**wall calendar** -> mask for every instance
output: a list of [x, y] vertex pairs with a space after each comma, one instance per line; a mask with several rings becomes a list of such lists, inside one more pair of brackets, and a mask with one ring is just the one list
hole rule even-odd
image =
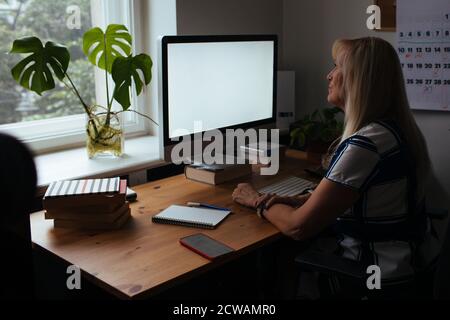
[[450, 0], [397, 0], [397, 30], [398, 52], [405, 79], [407, 92], [411, 108], [416, 109], [450, 111]]

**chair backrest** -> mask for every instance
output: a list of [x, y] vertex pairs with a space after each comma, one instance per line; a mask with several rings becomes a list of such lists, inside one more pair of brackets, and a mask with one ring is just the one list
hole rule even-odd
[[434, 285], [434, 297], [437, 299], [450, 299], [450, 218], [449, 221], [446, 232], [439, 259], [436, 270]]

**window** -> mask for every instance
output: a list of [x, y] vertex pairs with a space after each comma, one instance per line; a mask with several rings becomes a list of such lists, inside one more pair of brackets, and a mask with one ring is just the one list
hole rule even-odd
[[[121, 23], [127, 25], [135, 40], [137, 39], [133, 20], [134, 0], [3, 0], [0, 4], [0, 72], [0, 131], [12, 134], [26, 142], [36, 151], [46, 151], [57, 148], [77, 145], [84, 141], [85, 115], [81, 106], [75, 96], [65, 88], [61, 82], [56, 81], [56, 88], [46, 92], [40, 96], [19, 86], [11, 76], [10, 70], [21, 58], [17, 55], [8, 55], [13, 40], [25, 36], [36, 35], [44, 41], [50, 40], [66, 45], [71, 53], [71, 63], [68, 71], [86, 102], [103, 104], [105, 95], [104, 74], [96, 70], [88, 61], [82, 51], [82, 35], [94, 25], [104, 28], [108, 23]], [[142, 133], [147, 129], [144, 120], [133, 113], [127, 113], [124, 119], [125, 133], [130, 134]], [[69, 29], [66, 24], [71, 13], [66, 10], [73, 5], [80, 9], [81, 29]], [[132, 104], [138, 111], [146, 113], [142, 99], [138, 101], [135, 96]]]
[[[6, 0], [0, 7], [0, 36], [2, 40], [0, 44], [1, 63], [0, 86], [1, 94], [0, 98], [1, 110], [0, 125], [21, 122], [54, 118], [82, 113], [81, 109], [73, 107], [77, 104], [74, 96], [64, 88], [63, 83], [57, 82], [57, 89], [47, 92], [41, 97], [17, 85], [11, 76], [10, 69], [22, 58], [18, 56], [5, 54], [11, 49], [11, 45], [14, 39], [24, 36], [36, 35], [42, 39], [51, 39], [56, 42], [66, 44], [70, 51], [72, 59], [69, 72], [78, 84], [87, 101], [91, 102], [95, 101], [94, 78], [93, 69], [80, 50], [82, 40], [81, 35], [91, 26], [90, 7], [90, 0], [64, 0], [60, 1], [44, 0]], [[65, 24], [65, 15], [66, 9], [71, 3], [80, 7], [82, 30], [71, 30], [60, 27]]]

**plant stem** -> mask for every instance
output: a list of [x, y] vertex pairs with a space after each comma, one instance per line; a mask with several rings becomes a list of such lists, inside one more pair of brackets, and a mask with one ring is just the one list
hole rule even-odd
[[106, 42], [106, 34], [104, 34], [104, 42], [105, 62], [105, 75], [106, 85], [107, 105], [108, 111], [105, 123], [107, 125], [109, 125], [110, 121], [110, 113], [112, 105], [112, 102], [110, 102], [109, 94], [109, 90], [108, 71], [108, 61], [106, 51], [107, 53]]
[[66, 76], [70, 83], [71, 87], [63, 80], [61, 80], [66, 86], [67, 87], [77, 96], [81, 103], [89, 119], [88, 123], [88, 127], [89, 127], [89, 123], [92, 123], [95, 133], [98, 138], [99, 132], [95, 122], [94, 116], [91, 111], [89, 107], [84, 101], [81, 96], [75, 85], [68, 74], [65, 71], [65, 76]]
[[[107, 102], [107, 106], [108, 112], [106, 120], [106, 124], [109, 125], [110, 119], [110, 112], [112, 104], [110, 101], [109, 94], [109, 88], [108, 73], [106, 69], [105, 70], [106, 88]], [[105, 64], [106, 62], [106, 54], [105, 56]]]
[[76, 95], [76, 93], [72, 87], [63, 80], [65, 79], [61, 80], [61, 82], [65, 85], [67, 89], [71, 91], [72, 93]]
[[[73, 91], [80, 101], [83, 107], [89, 118], [92, 116], [88, 106], [87, 105], [82, 98], [73, 82], [70, 77], [66, 72], [65, 75], [69, 81]], [[67, 85], [63, 80], [63, 82], [67, 87]]]

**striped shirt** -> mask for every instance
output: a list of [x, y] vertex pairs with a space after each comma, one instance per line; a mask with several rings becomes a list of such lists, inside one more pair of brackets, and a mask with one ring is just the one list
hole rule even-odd
[[[417, 269], [424, 267], [436, 257], [437, 239], [431, 235], [429, 221], [425, 218], [422, 224], [425, 231], [419, 242], [412, 239], [397, 237], [397, 225], [406, 223], [421, 201], [411, 197], [411, 186], [416, 187], [415, 176], [407, 165], [408, 153], [399, 131], [393, 123], [379, 121], [367, 125], [341, 143], [334, 154], [326, 175], [326, 179], [349, 187], [358, 191], [360, 196], [356, 203], [341, 216], [337, 218], [336, 225], [341, 234], [339, 241], [340, 252], [344, 257], [358, 261], [365, 260], [380, 267], [383, 283], [397, 282], [411, 278]], [[370, 230], [374, 230], [372, 238], [364, 239]], [[351, 225], [356, 232], [346, 232]], [[391, 233], [379, 230], [391, 230]]]

